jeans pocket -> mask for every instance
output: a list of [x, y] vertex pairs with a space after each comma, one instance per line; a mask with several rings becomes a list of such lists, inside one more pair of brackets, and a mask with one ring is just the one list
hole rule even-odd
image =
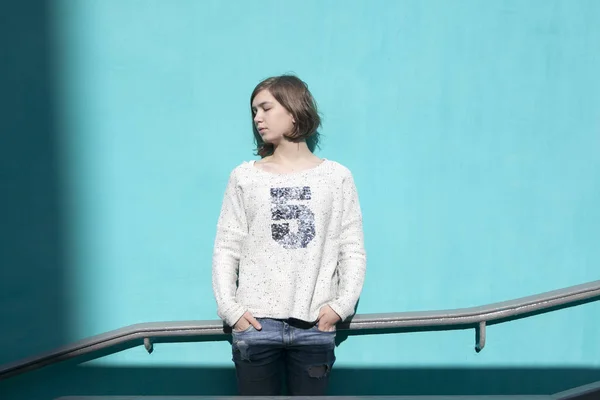
[[241, 331], [238, 331], [234, 329], [232, 329], [232, 334], [241, 334], [249, 332], [254, 329], [253, 325], [250, 324], [247, 328]]
[[323, 331], [318, 328], [318, 323], [311, 328], [311, 330], [321, 333], [326, 334], [335, 334], [337, 329], [335, 329], [332, 331]]

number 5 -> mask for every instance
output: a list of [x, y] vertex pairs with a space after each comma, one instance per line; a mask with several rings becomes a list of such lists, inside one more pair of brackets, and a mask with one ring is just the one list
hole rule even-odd
[[315, 227], [314, 214], [307, 205], [288, 204], [289, 201], [296, 200], [304, 201], [311, 200], [311, 192], [310, 187], [285, 187], [281, 188], [271, 188], [272, 216], [272, 221], [291, 220], [297, 220], [298, 224], [298, 233], [290, 232], [289, 223], [287, 222], [271, 224], [272, 238], [286, 249], [291, 249], [306, 248], [315, 236]]

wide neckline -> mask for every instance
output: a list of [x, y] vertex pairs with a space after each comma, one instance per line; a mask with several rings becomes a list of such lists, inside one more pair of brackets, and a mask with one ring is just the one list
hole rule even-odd
[[321, 162], [317, 165], [313, 167], [303, 170], [294, 172], [282, 173], [278, 173], [274, 172], [266, 171], [256, 166], [256, 160], [250, 160], [250, 166], [252, 169], [267, 175], [282, 177], [289, 176], [293, 176], [300, 175], [312, 172], [322, 168], [322, 166], [328, 162], [329, 159], [323, 158]]

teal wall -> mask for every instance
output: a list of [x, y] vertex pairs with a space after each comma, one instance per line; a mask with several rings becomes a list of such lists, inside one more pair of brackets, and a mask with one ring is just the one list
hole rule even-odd
[[[600, 279], [600, 81], [596, 72], [600, 70], [600, 1], [303, 1], [178, 1], [53, 1], [48, 9], [53, 97], [47, 102], [55, 109], [54, 140], [62, 229], [61, 286], [65, 298], [61, 324], [47, 328], [61, 332], [47, 348], [139, 322], [216, 319], [210, 273], [216, 221], [229, 172], [242, 161], [253, 159], [248, 95], [264, 77], [293, 71], [308, 83], [324, 116], [321, 156], [341, 162], [353, 170], [362, 203], [368, 261], [367, 277], [358, 313], [372, 313], [457, 308], [491, 303]], [[490, 327], [485, 350], [475, 354], [473, 330], [352, 337], [339, 346], [337, 364], [342, 370], [455, 371], [580, 368], [600, 381], [599, 302]], [[160, 344], [150, 357], [141, 346], [83, 364], [90, 368], [231, 368], [230, 349], [227, 342]], [[33, 344], [21, 343], [0, 361], [31, 353]], [[536, 390], [517, 380], [513, 389], [518, 393]], [[28, 381], [20, 377], [11, 390]], [[3, 297], [4, 306], [17, 298]]]

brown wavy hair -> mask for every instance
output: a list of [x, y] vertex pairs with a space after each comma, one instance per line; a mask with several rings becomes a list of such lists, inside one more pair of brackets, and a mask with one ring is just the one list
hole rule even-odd
[[[256, 86], [252, 93], [250, 100], [250, 107], [252, 112], [252, 103], [256, 95], [263, 90], [268, 90], [273, 97], [293, 116], [295, 122], [293, 131], [285, 136], [289, 141], [296, 142], [306, 141], [308, 148], [312, 153], [318, 147], [320, 135], [317, 129], [321, 126], [321, 119], [319, 115], [316, 102], [309, 90], [307, 84], [297, 77], [293, 75], [282, 75], [265, 79]], [[263, 158], [273, 154], [274, 150], [274, 145], [270, 143], [265, 143], [256, 128], [253, 120], [252, 124], [256, 147], [256, 154]]]

